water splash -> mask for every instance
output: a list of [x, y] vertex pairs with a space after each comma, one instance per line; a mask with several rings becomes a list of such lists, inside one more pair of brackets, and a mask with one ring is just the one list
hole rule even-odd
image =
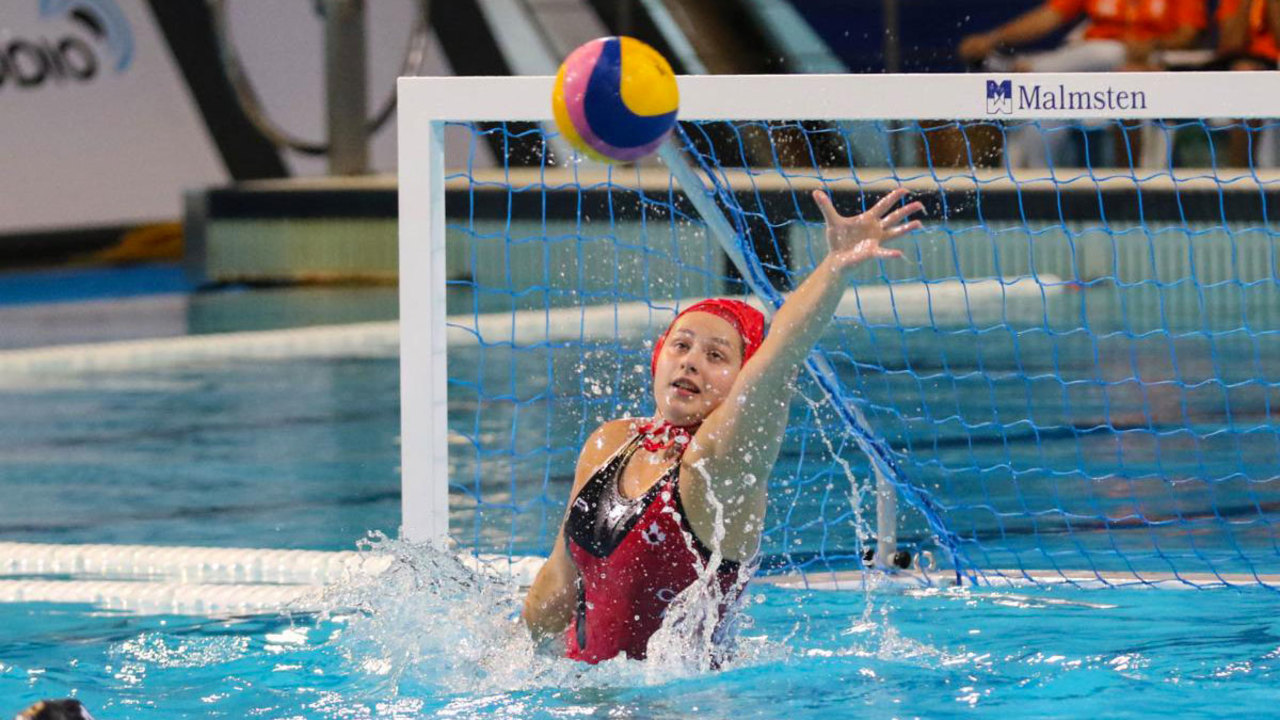
[[345, 626], [329, 641], [350, 666], [370, 675], [383, 677], [388, 688], [465, 693], [478, 693], [536, 687], [569, 682], [576, 668], [564, 661], [539, 651], [518, 618], [518, 589], [511, 580], [495, 573], [469, 568], [455, 552], [436, 544], [414, 544], [376, 534], [361, 542], [359, 549], [369, 561], [390, 562], [383, 572], [352, 575], [348, 580], [328, 588], [322, 600], [322, 618], [341, 622]]
[[[728, 661], [728, 653], [734, 630], [733, 618], [738, 614], [737, 603], [724, 592], [717, 571], [723, 559], [722, 546], [725, 535], [723, 505], [713, 492], [714, 482], [706, 470], [704, 459], [691, 467], [702, 476], [706, 494], [714, 512], [714, 529], [708, 545], [712, 555], [704, 562], [694, 544], [694, 537], [681, 526], [681, 536], [697, 570], [697, 578], [674, 599], [667, 609], [662, 625], [650, 640], [648, 647], [649, 671], [678, 669], [683, 676], [710, 671]], [[746, 578], [741, 574], [751, 572], [743, 566], [739, 571], [738, 586], [744, 585]]]
[[[660, 684], [725, 667], [726, 656], [711, 654], [712, 639], [703, 624], [717, 615], [722, 597], [697, 583], [683, 594], [678, 609], [664, 624], [665, 639], [650, 644], [650, 657], [642, 662], [619, 657], [593, 666], [566, 658], [559, 635], [540, 646], [533, 641], [518, 616], [522, 591], [509, 577], [467, 566], [454, 551], [436, 544], [414, 544], [375, 534], [360, 544], [368, 565], [386, 570], [354, 574], [324, 592], [321, 618], [339, 626], [324, 645], [342, 657], [346, 665], [394, 696], [419, 697], [443, 693], [470, 697], [551, 689], [621, 688]], [[744, 650], [733, 657], [734, 666], [778, 656], [778, 644], [754, 638], [737, 646]], [[714, 572], [708, 571], [708, 587], [717, 586]]]
[[713, 492], [714, 485], [703, 461], [690, 466], [701, 475], [714, 516], [712, 536], [706, 544], [712, 553], [704, 561], [691, 532], [681, 529], [682, 537], [697, 572], [697, 578], [668, 605], [662, 625], [649, 641], [646, 669], [651, 683], [785, 660], [791, 655], [786, 641], [760, 635], [748, 637], [744, 634], [754, 627], [752, 619], [745, 611], [752, 598], [749, 582], [756, 568], [755, 561], [743, 561], [738, 566], [737, 575], [729, 582], [723, 582], [718, 571], [723, 558], [722, 548], [726, 533], [724, 523], [725, 505]]

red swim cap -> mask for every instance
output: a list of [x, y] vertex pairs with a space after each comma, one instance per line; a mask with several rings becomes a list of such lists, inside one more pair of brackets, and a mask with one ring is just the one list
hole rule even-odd
[[713, 298], [701, 301], [688, 307], [678, 314], [654, 345], [651, 363], [651, 374], [656, 374], [656, 362], [671, 329], [680, 318], [689, 313], [700, 312], [712, 314], [728, 322], [738, 332], [743, 344], [743, 365], [749, 360], [759, 348], [763, 341], [765, 333], [765, 319], [762, 313], [744, 302], [738, 300]]

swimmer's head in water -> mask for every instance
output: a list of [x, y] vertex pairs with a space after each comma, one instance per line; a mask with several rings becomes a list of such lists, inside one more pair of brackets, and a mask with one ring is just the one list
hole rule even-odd
[[61, 700], [42, 700], [16, 715], [15, 720], [94, 720], [78, 699], [63, 699]]
[[653, 373], [655, 398], [659, 414], [668, 422], [680, 426], [694, 425], [701, 422], [722, 402], [741, 368], [759, 348], [764, 339], [764, 317], [759, 311], [737, 300], [713, 299], [695, 304], [681, 312], [655, 344], [651, 368]]

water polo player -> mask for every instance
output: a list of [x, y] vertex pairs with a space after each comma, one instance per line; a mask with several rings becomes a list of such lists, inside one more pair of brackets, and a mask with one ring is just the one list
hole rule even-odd
[[899, 188], [856, 217], [839, 216], [826, 192], [816, 191], [813, 196], [825, 220], [829, 254], [778, 310], [766, 338], [762, 314], [736, 300], [710, 299], [685, 308], [655, 344], [651, 369], [656, 413], [651, 420], [624, 418], [604, 423], [590, 435], [580, 454], [565, 520], [552, 552], [527, 594], [522, 615], [535, 639], [564, 633], [568, 657], [595, 663], [621, 654], [642, 659], [671, 602], [695, 581], [713, 571], [722, 592], [722, 605], [742, 589], [758, 549], [764, 524], [768, 480], [783, 440], [796, 372], [831, 321], [853, 268], [872, 258], [901, 258], [901, 252], [882, 245], [922, 226], [910, 217], [923, 209], [919, 202], [897, 207], [907, 192]]

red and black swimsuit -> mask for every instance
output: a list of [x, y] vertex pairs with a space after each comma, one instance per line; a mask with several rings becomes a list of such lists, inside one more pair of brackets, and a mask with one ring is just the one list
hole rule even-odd
[[[679, 495], [679, 462], [668, 471], [643, 495], [633, 499], [623, 496], [619, 487], [622, 471], [640, 444], [640, 436], [629, 442], [588, 480], [572, 503], [565, 526], [566, 548], [579, 573], [577, 609], [566, 635], [568, 657], [594, 663], [625, 653], [629, 658], [644, 659], [649, 638], [658, 630], [669, 604], [703, 572], [712, 554], [688, 526]], [[741, 591], [738, 562], [722, 560], [716, 572], [727, 606]]]

